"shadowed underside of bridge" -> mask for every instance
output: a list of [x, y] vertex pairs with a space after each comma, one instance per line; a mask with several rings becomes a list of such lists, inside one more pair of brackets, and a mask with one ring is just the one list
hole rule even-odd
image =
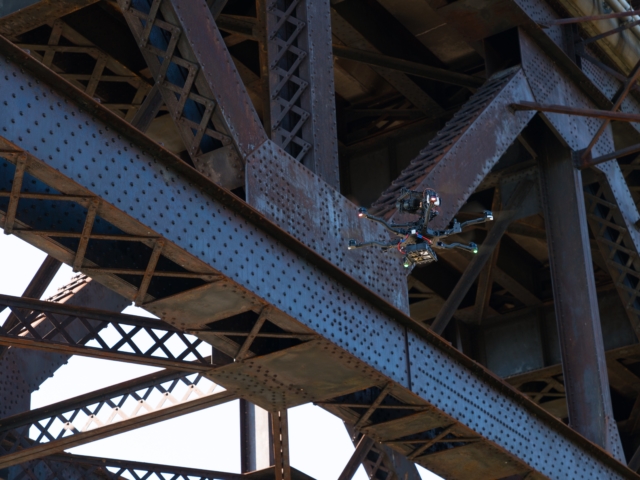
[[[12, 313], [0, 328], [1, 384], [8, 393], [0, 422], [0, 477], [87, 478], [139, 475], [237, 479], [243, 476], [288, 479], [305, 476], [289, 466], [287, 409], [312, 401], [344, 420], [356, 447], [339, 480], [350, 480], [361, 463], [378, 480], [419, 478], [414, 462], [448, 479], [636, 478], [640, 462], [639, 296], [640, 274], [636, 153], [640, 151], [637, 42], [635, 26], [619, 14], [562, 25], [557, 19], [604, 12], [582, 12], [577, 4], [550, 5], [541, 0], [497, 2], [397, 2], [393, 0], [291, 1], [106, 0], [10, 3], [0, 7], [0, 220], [3, 229], [49, 254], [23, 297], [0, 296]], [[64, 449], [241, 398], [242, 475], [65, 455]], [[346, 250], [346, 238], [387, 239], [382, 226], [358, 221], [356, 203], [395, 221], [394, 202], [402, 187], [421, 190], [434, 187], [442, 197], [438, 226], [492, 209], [497, 221], [457, 236], [481, 245], [478, 255], [443, 250], [438, 263], [405, 271], [396, 255]], [[161, 372], [31, 411], [27, 397], [71, 355], [82, 355], [162, 367]], [[83, 275], [48, 303], [38, 300], [62, 262]], [[161, 320], [119, 314], [131, 300]]]

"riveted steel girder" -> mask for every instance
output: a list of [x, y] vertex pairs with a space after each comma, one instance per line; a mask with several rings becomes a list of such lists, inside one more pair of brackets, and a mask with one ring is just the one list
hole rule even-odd
[[[151, 277], [146, 308], [183, 329], [195, 328], [269, 306], [269, 320], [283, 331], [320, 334], [325, 338], [295, 345], [286, 350], [252, 358], [217, 369], [212, 378], [270, 409], [364, 392], [361, 401], [376, 393], [376, 387], [391, 384], [387, 398], [360, 427], [369, 436], [411, 456], [416, 462], [454, 479], [533, 472], [532, 478], [570, 478], [582, 475], [604, 478], [637, 478], [627, 468], [543, 411], [421, 325], [403, 314], [223, 189], [217, 187], [107, 111], [7, 43], [0, 43], [4, 57], [0, 63], [0, 102], [6, 102], [7, 114], [0, 121], [4, 161], [0, 167], [0, 191], [11, 191], [17, 164], [23, 162], [23, 182], [17, 194], [0, 199], [0, 211], [15, 210], [14, 233], [67, 263], [74, 263], [83, 236], [71, 242], [55, 236], [29, 235], [30, 228], [86, 232], [84, 261], [79, 267], [130, 298], [136, 296], [158, 236], [165, 241], [161, 259], [163, 276]], [[98, 200], [93, 227], [101, 232], [100, 249], [93, 249], [87, 224], [89, 207]], [[64, 198], [76, 207], [66, 209], [68, 216], [60, 216], [51, 206]], [[353, 420], [348, 406], [330, 407]], [[38, 216], [41, 211], [50, 211], [51, 217]]]
[[454, 116], [429, 144], [410, 164], [372, 206], [371, 212], [377, 215], [394, 216], [396, 198], [403, 187], [418, 190], [436, 187], [442, 199], [439, 216], [433, 220], [440, 228], [445, 227], [528, 123], [533, 116], [532, 112], [512, 112], [509, 106], [515, 98], [528, 98], [532, 96], [528, 83], [523, 72], [517, 67], [493, 75]]

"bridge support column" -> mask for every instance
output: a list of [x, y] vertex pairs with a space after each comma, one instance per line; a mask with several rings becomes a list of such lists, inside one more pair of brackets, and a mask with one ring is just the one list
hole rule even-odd
[[552, 283], [567, 398], [570, 425], [588, 439], [604, 448], [620, 460], [624, 461], [618, 430], [613, 416], [591, 255], [582, 181], [580, 171], [574, 167], [571, 151], [562, 145], [547, 128], [541, 129], [539, 137], [541, 196], [547, 232]]
[[239, 401], [240, 407], [241, 463], [241, 473], [246, 473], [267, 468], [273, 464], [272, 444], [269, 412], [246, 400], [242, 399]]

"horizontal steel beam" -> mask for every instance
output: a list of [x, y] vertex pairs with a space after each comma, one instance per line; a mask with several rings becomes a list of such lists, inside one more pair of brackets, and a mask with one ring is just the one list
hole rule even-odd
[[510, 105], [515, 111], [535, 111], [571, 115], [609, 120], [614, 120], [628, 122], [640, 122], [640, 114], [628, 113], [612, 111], [593, 109], [578, 108], [561, 105], [541, 104], [533, 102], [519, 102]]
[[[0, 52], [5, 57], [0, 63], [0, 101], [6, 101], [9, 114], [0, 118], [0, 133], [7, 160], [0, 163], [0, 190], [10, 187], [22, 147], [29, 150], [25, 162], [25, 190], [48, 189], [66, 194], [101, 198], [96, 223], [127, 234], [164, 236], [163, 259], [185, 269], [224, 274], [226, 281], [194, 284], [160, 279], [150, 290], [155, 299], [146, 308], [187, 330], [186, 322], [205, 325], [226, 317], [217, 317], [214, 299], [235, 300], [236, 316], [248, 311], [252, 305], [270, 305], [280, 329], [315, 331], [331, 341], [312, 341], [293, 347], [288, 355], [265, 355], [219, 368], [214, 377], [270, 408], [303, 403], [342, 392], [392, 382], [390, 397], [405, 399], [419, 409], [411, 418], [400, 418], [394, 430], [384, 430], [392, 420], [374, 414], [363, 427], [371, 437], [404, 451], [412, 445], [408, 430], [418, 428], [425, 452], [412, 451], [420, 463], [440, 470], [445, 457], [458, 451], [430, 453], [428, 443], [445, 428], [455, 427], [454, 432], [465, 450], [476, 452], [452, 467], [458, 469], [487, 468], [476, 458], [491, 459], [491, 472], [506, 476], [536, 470], [550, 478], [569, 478], [580, 475], [604, 478], [635, 478], [628, 469], [528, 400], [420, 324], [398, 311], [317, 253], [297, 241], [233, 195], [215, 185], [29, 57], [25, 52], [0, 39]], [[113, 250], [123, 264], [141, 261], [116, 244], [103, 243], [99, 250], [87, 249], [88, 261], [106, 267], [112, 259], [103, 255]], [[67, 262], [73, 262], [76, 244], [37, 240], [22, 229], [20, 237], [56, 254]], [[106, 276], [101, 279], [130, 297], [137, 291], [127, 277]], [[42, 218], [17, 205], [16, 223], [38, 229]], [[254, 372], [263, 365], [271, 371], [288, 375], [287, 383]], [[87, 208], [75, 210], [83, 221]], [[131, 184], [122, 181], [122, 176], [132, 179]]]
[[455, 72], [441, 68], [434, 67], [381, 54], [334, 44], [333, 47], [333, 54], [337, 57], [351, 60], [379, 67], [387, 68], [408, 74], [450, 84], [471, 88], [477, 88], [485, 83], [485, 79]]
[[588, 157], [586, 158], [582, 157], [576, 162], [578, 163], [577, 167], [581, 169], [592, 167], [606, 162], [610, 160], [618, 159], [632, 154], [640, 152], [640, 144], [635, 144], [630, 146], [622, 148], [613, 152], [593, 158], [594, 157]]
[[93, 473], [106, 476], [114, 479], [131, 478], [138, 480], [150, 478], [160, 479], [169, 477], [173, 480], [242, 480], [243, 475], [235, 473], [190, 468], [124, 460], [68, 454], [56, 454], [43, 458], [48, 462], [56, 462], [74, 465], [89, 473]]
[[227, 391], [221, 391], [215, 383], [199, 374], [192, 374], [165, 370], [94, 392], [0, 420], [0, 469], [52, 454], [73, 447], [224, 403], [238, 399], [236, 395]]
[[624, 18], [633, 16], [640, 15], [640, 10], [635, 10], [631, 11], [617, 12], [612, 13], [579, 17], [555, 19], [547, 20], [540, 24], [542, 26], [567, 25], [568, 24], [582, 23], [610, 19]]
[[[485, 79], [440, 68], [430, 66], [416, 62], [408, 61], [403, 59], [365, 50], [350, 47], [343, 45], [333, 44], [333, 56], [359, 62], [400, 72], [449, 84], [457, 85], [469, 88], [477, 88], [484, 83]], [[256, 24], [253, 19], [246, 19], [223, 14], [219, 16], [216, 22], [219, 28], [223, 30], [245, 36], [249, 39], [258, 41], [258, 37], [254, 31]]]
[[196, 338], [189, 339], [178, 329], [161, 321], [148, 318], [25, 298], [0, 295], [0, 308], [9, 307], [16, 321], [11, 325], [0, 326], [0, 345], [48, 351], [72, 355], [79, 355], [189, 371], [207, 371], [213, 368], [210, 358], [205, 358], [197, 349], [204, 342]]

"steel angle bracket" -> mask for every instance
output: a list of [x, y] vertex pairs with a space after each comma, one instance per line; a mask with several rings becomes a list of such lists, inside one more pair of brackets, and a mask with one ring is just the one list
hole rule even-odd
[[433, 220], [435, 226], [441, 228], [446, 226], [525, 127], [533, 116], [534, 112], [515, 112], [509, 106], [515, 99], [534, 98], [522, 70], [518, 66], [494, 75], [480, 88], [429, 143], [372, 206], [369, 213], [394, 217], [395, 201], [402, 187], [414, 190], [423, 190], [429, 187], [436, 188], [442, 199], [441, 214]]
[[[461, 476], [488, 457], [505, 472], [535, 472], [549, 478], [638, 478], [632, 472], [424, 327], [420, 325], [227, 191], [215, 185], [112, 114], [9, 43], [0, 38], [0, 100], [8, 113], [0, 118], [1, 148], [27, 151], [24, 191], [43, 184], [53, 192], [100, 198], [102, 219], [123, 232], [144, 231], [164, 238], [163, 253], [196, 272], [220, 272], [239, 300], [271, 306], [292, 328], [309, 329], [323, 336], [335, 349], [334, 366], [354, 372], [360, 384], [385, 385], [392, 381], [394, 394], [426, 411], [425, 429], [430, 418], [441, 418], [446, 428], [453, 426], [460, 432], [470, 432], [482, 440], [473, 444], [474, 454], [448, 463]], [[177, 326], [190, 316], [191, 302], [181, 300], [193, 284], [175, 281], [171, 293], [175, 313], [167, 317], [150, 302], [147, 308]], [[313, 376], [288, 366], [287, 376], [286, 389], [313, 387]], [[43, 210], [55, 219], [58, 212], [44, 202], [39, 210], [17, 207], [16, 222], [36, 221]], [[17, 161], [14, 157], [0, 163], [0, 189], [10, 191]], [[388, 438], [379, 433], [380, 441], [408, 440], [412, 423], [400, 423]], [[131, 298], [136, 294], [115, 276], [109, 286]], [[56, 242], [36, 241], [24, 233], [23, 238], [46, 250]], [[123, 261], [136, 262], [124, 247], [119, 253]], [[321, 345], [314, 357], [321, 363], [326, 355]], [[422, 438], [422, 448], [429, 443]]]

